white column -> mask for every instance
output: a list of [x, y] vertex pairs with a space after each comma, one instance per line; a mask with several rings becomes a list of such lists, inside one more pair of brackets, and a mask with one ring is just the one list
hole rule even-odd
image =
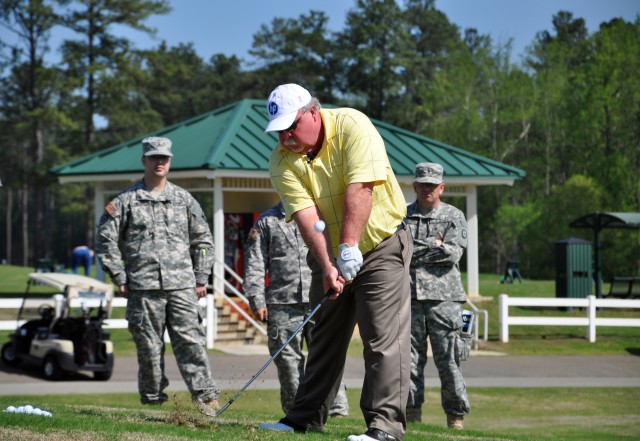
[[[94, 192], [94, 215], [96, 230], [94, 230], [94, 250], [95, 248], [95, 239], [97, 228], [100, 222], [100, 219], [104, 211], [105, 204], [105, 193], [97, 188]], [[106, 280], [104, 272], [97, 258], [94, 258], [96, 279], [104, 282]]]
[[207, 295], [205, 299], [206, 299], [206, 329], [207, 349], [214, 349], [214, 342], [216, 334], [217, 324], [217, 311], [215, 308], [214, 295]]
[[590, 343], [594, 343], [596, 340], [596, 297], [592, 295], [588, 296], [589, 301], [588, 314], [588, 328], [587, 337]]
[[467, 273], [468, 277], [467, 296], [472, 297], [480, 297], [479, 288], [479, 275], [478, 226], [477, 203], [477, 186], [468, 186], [467, 191], [466, 204], [467, 208], [468, 238], [468, 243], [466, 252], [467, 258]]
[[[224, 199], [222, 182], [223, 178], [217, 176], [214, 181], [213, 204], [213, 235], [216, 261], [213, 268], [214, 273], [213, 282], [214, 292], [223, 292], [224, 288], [223, 279], [224, 281], [224, 269], [223, 265], [217, 262], [224, 262]], [[214, 299], [214, 295], [207, 297], [207, 348], [212, 349], [214, 346], [214, 341], [217, 328]]]
[[505, 294], [499, 294], [499, 337], [501, 342], [506, 343], [509, 341], [509, 337], [508, 310], [508, 296]]

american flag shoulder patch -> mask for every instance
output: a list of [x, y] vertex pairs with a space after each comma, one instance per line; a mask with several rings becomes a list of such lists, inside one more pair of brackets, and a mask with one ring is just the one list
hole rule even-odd
[[116, 211], [116, 207], [114, 203], [112, 202], [111, 202], [105, 206], [105, 210], [109, 215], [113, 216], [113, 215]]

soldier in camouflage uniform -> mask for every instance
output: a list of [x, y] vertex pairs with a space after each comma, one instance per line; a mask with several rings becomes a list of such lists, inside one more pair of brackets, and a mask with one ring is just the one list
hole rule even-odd
[[427, 336], [430, 340], [434, 360], [441, 382], [441, 404], [447, 416], [448, 428], [463, 429], [463, 417], [470, 412], [465, 383], [460, 368], [459, 347], [462, 343], [460, 339], [462, 324], [462, 306], [466, 301], [458, 264], [467, 245], [467, 223], [463, 213], [458, 209], [439, 200], [444, 190], [443, 167], [435, 163], [419, 163], [416, 167], [414, 184], [417, 200], [408, 206], [406, 220], [413, 239], [413, 255], [410, 267], [411, 285], [411, 386], [407, 408], [407, 421], [421, 421], [421, 408], [424, 401], [424, 371], [427, 361]]
[[[308, 249], [294, 221], [286, 223], [283, 205], [279, 203], [261, 214], [253, 227], [245, 244], [245, 275], [243, 288], [253, 311], [260, 320], [267, 321], [268, 339], [268, 347], [271, 355], [275, 354], [290, 337], [310, 312], [309, 295], [311, 280], [311, 271], [307, 263]], [[302, 351], [304, 342], [309, 345], [314, 320], [310, 320], [307, 324], [274, 361], [276, 365], [281, 388], [281, 404], [285, 413], [292, 407], [300, 380], [303, 376], [305, 357]], [[349, 409], [344, 381], [329, 411], [330, 416], [347, 416]], [[265, 287], [265, 277], [268, 273], [269, 285]]]
[[161, 404], [169, 398], [165, 392], [169, 382], [164, 372], [164, 331], [168, 331], [180, 372], [201, 412], [213, 416], [218, 406], [219, 392], [212, 377], [206, 352], [202, 315], [198, 300], [207, 294], [206, 287], [213, 263], [213, 239], [201, 207], [187, 191], [167, 181], [172, 156], [170, 139], [151, 136], [142, 141], [143, 151], [144, 178], [117, 196], [106, 206], [97, 231], [96, 254], [101, 265], [118, 287], [121, 295], [128, 299], [126, 314], [131, 334], [136, 345], [139, 365], [138, 386], [142, 404]]

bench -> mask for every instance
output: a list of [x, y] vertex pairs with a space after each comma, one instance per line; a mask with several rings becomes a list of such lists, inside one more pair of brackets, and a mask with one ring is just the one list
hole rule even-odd
[[605, 297], [621, 298], [626, 299], [632, 299], [638, 297], [640, 298], [640, 276], [636, 276], [634, 277], [613, 277], [610, 286], [609, 291]]

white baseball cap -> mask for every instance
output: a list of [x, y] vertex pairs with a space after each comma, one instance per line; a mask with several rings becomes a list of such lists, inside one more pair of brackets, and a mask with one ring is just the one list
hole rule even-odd
[[267, 111], [269, 119], [265, 132], [285, 130], [292, 125], [299, 110], [310, 102], [312, 97], [306, 89], [296, 84], [291, 83], [278, 86], [270, 95], [267, 102]]

